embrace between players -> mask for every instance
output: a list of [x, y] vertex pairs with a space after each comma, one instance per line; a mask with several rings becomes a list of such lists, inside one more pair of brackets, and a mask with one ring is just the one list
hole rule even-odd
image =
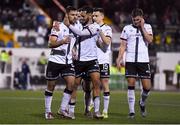
[[[78, 85], [80, 85], [83, 79], [84, 84], [85, 98], [85, 115], [93, 117], [99, 119], [104, 118], [108, 118], [109, 96], [110, 96], [109, 87], [109, 62], [110, 46], [112, 34], [112, 29], [108, 25], [104, 24], [103, 20], [104, 16], [104, 11], [100, 8], [93, 9], [89, 7], [84, 7], [78, 10], [70, 6], [66, 8], [66, 14], [64, 18], [63, 22], [54, 22], [49, 39], [49, 47], [52, 48], [48, 63], [46, 75], [47, 83], [47, 88], [45, 91], [45, 119], [52, 119], [54, 118], [51, 111], [51, 105], [53, 92], [55, 87], [55, 83], [60, 74], [66, 83], [66, 87], [62, 98], [60, 107], [57, 113], [63, 117], [75, 119], [74, 112], [75, 105], [76, 101], [76, 93]], [[104, 93], [104, 107], [103, 114], [102, 116], [99, 110], [100, 108], [100, 89], [102, 85]], [[91, 84], [92, 82], [92, 89], [94, 112], [91, 114], [89, 107], [91, 102]]]
[[[78, 10], [70, 6], [66, 8], [66, 13], [63, 22], [54, 21], [50, 36], [49, 37], [49, 47], [52, 48], [50, 55], [46, 73], [47, 84], [47, 88], [45, 91], [45, 119], [54, 119], [51, 109], [52, 98], [56, 80], [61, 76], [65, 81], [66, 85], [58, 112], [59, 115], [66, 118], [75, 119], [74, 110], [75, 112], [76, 97], [76, 93], [78, 86], [82, 83], [85, 94], [85, 115], [89, 117], [98, 118], [96, 119], [108, 118], [108, 110], [110, 97], [109, 82], [109, 66], [110, 60], [109, 56], [111, 51], [110, 48], [112, 37], [112, 29], [108, 25], [104, 24], [103, 20], [104, 16], [104, 12], [102, 8], [97, 8], [93, 9], [89, 7], [84, 7]], [[117, 61], [117, 65], [119, 69], [122, 61], [122, 56], [126, 49], [126, 76], [128, 80], [128, 92], [129, 116], [130, 118], [134, 118], [135, 114], [134, 108], [135, 100], [134, 88], [136, 79], [138, 76], [142, 81], [143, 88], [142, 90], [140, 102], [139, 101], [142, 116], [146, 116], [145, 101], [149, 93], [150, 87], [150, 71], [148, 62], [149, 58], [147, 56], [147, 47], [148, 43], [152, 42], [152, 27], [148, 24], [144, 24], [144, 20], [142, 17], [143, 14], [140, 9], [136, 9], [132, 13], [133, 25], [129, 25], [124, 28], [121, 35], [121, 44]], [[103, 101], [104, 105], [103, 110], [101, 115], [100, 110], [100, 96], [101, 86], [103, 90]], [[93, 114], [90, 110], [93, 109], [92, 108], [92, 104], [94, 108]], [[132, 42], [128, 40], [137, 41], [132, 43]], [[92, 90], [92, 99], [91, 96], [91, 88]]]

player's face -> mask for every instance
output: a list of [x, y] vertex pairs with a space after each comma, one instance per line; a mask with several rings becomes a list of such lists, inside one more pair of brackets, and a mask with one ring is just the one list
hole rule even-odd
[[104, 17], [104, 15], [98, 11], [94, 12], [93, 13], [93, 21], [97, 23], [99, 23], [103, 21]]
[[76, 22], [77, 18], [77, 11], [71, 11], [68, 13], [68, 17], [70, 24], [74, 24]]
[[84, 25], [89, 21], [89, 16], [85, 11], [81, 11], [81, 18], [80, 22]]
[[81, 14], [81, 12], [79, 10], [77, 13], [77, 19], [80, 20], [82, 19]]
[[132, 21], [135, 26], [139, 27], [140, 25], [141, 20], [142, 16], [135, 16], [137, 17], [132, 17]]

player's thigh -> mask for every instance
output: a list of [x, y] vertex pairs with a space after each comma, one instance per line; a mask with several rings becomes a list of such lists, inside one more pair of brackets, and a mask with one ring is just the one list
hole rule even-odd
[[137, 66], [138, 76], [142, 79], [151, 79], [151, 76], [150, 67], [149, 63], [138, 63]]
[[135, 63], [127, 62], [126, 63], [125, 68], [126, 72], [125, 75], [127, 79], [128, 83], [128, 86], [135, 86], [136, 80], [137, 76], [138, 78], [137, 73], [136, 64]]
[[82, 76], [84, 72], [85, 67], [86, 67], [84, 62], [78, 61], [74, 61], [75, 71], [76, 78], [81, 77], [82, 77]]
[[100, 70], [100, 77], [102, 86], [104, 91], [109, 91], [109, 81], [110, 73], [109, 64], [107, 63], [103, 64], [99, 64]]
[[103, 64], [99, 64], [100, 70], [100, 77], [103, 78], [109, 78], [110, 76], [110, 71], [109, 64], [107, 63]]
[[66, 83], [67, 84], [74, 85], [75, 81], [75, 76], [65, 76], [63, 77]]
[[76, 77], [75, 80], [75, 86], [79, 86], [81, 84], [82, 78], [83, 77]]
[[98, 72], [91, 72], [90, 74], [89, 72], [89, 77], [90, 75], [91, 80], [93, 83], [98, 82], [100, 82], [100, 73]]
[[87, 67], [85, 72], [89, 74], [91, 74], [95, 72], [96, 74], [96, 72], [100, 72], [100, 70], [99, 65], [97, 60], [91, 60], [93, 61], [88, 61], [87, 64], [86, 68]]
[[126, 78], [137, 78], [138, 76], [137, 77], [138, 71], [137, 73], [136, 63], [130, 62], [126, 62], [125, 67], [125, 74]]
[[59, 77], [61, 66], [62, 65], [49, 61], [47, 66], [46, 73], [46, 80], [50, 81], [57, 80]]

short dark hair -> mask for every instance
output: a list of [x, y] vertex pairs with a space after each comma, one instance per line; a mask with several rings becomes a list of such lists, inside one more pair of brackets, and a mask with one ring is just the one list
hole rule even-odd
[[84, 6], [86, 7], [82, 7], [81, 11], [86, 11], [86, 13], [88, 13], [92, 14], [93, 12], [93, 8], [92, 8], [88, 6]]
[[102, 8], [94, 8], [93, 11], [94, 12], [100, 11], [99, 12], [104, 14], [104, 9]]
[[69, 13], [71, 11], [76, 11], [77, 9], [71, 6], [67, 6], [66, 9], [66, 13]]
[[139, 8], [135, 8], [135, 10], [134, 8], [131, 14], [132, 17], [141, 16], [143, 16], [143, 10]]

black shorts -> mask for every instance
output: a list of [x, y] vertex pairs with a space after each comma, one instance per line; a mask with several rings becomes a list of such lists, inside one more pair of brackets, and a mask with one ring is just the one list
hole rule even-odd
[[125, 69], [126, 69], [125, 74], [127, 78], [130, 77], [134, 77], [134, 78], [138, 77], [142, 79], [149, 79], [151, 78], [150, 67], [149, 63], [140, 63], [126, 62]]
[[83, 72], [81, 76], [83, 80], [84, 79], [86, 81], [91, 81], [91, 79], [88, 73], [87, 72]]
[[109, 78], [110, 77], [110, 73], [109, 64], [107, 63], [103, 64], [99, 64], [100, 70], [100, 77], [103, 78]]
[[77, 77], [81, 77], [85, 74], [84, 73], [90, 74], [89, 73], [95, 72], [99, 72], [99, 68], [98, 61], [97, 60], [93, 60], [91, 61], [74, 61], [75, 69], [76, 78]]
[[49, 61], [47, 66], [46, 73], [46, 79], [49, 80], [54, 80], [58, 79], [61, 74], [61, 77], [68, 76], [75, 76], [75, 72], [74, 65], [72, 64], [60, 64]]

